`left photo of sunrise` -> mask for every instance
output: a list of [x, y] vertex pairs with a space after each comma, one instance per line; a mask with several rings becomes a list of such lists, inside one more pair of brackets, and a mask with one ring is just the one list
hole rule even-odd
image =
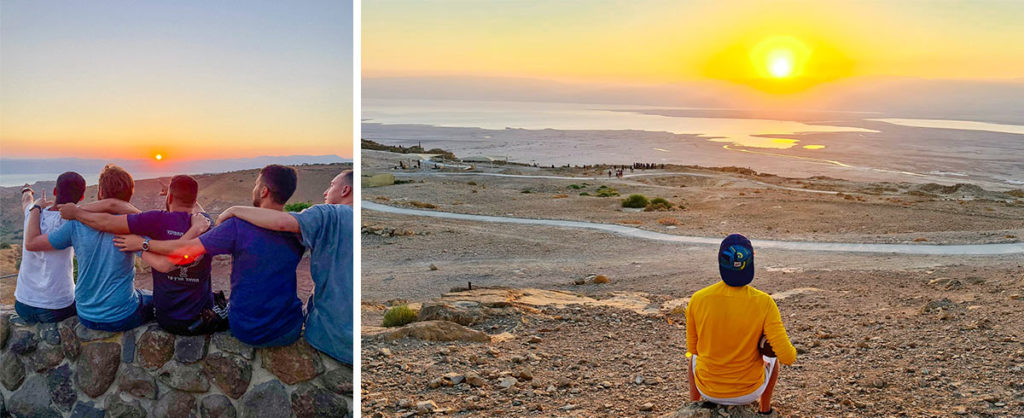
[[225, 416], [260, 417], [351, 416], [353, 408], [353, 47], [353, 3], [349, 1], [249, 2], [1, 1], [0, 14], [0, 416]]

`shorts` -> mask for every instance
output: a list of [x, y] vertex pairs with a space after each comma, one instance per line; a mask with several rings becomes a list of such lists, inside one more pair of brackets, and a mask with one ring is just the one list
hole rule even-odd
[[[702, 392], [698, 386], [698, 390], [703, 398], [711, 402], [721, 405], [746, 405], [758, 400], [765, 390], [769, 381], [771, 375], [777, 363], [777, 357], [772, 357], [762, 356], [762, 358], [767, 364], [765, 368], [765, 378], [763, 383], [756, 389], [752, 392], [748, 394], [730, 398], [718, 398], [709, 396]], [[693, 353], [691, 363], [691, 368], [696, 371], [696, 365], [697, 355]]]

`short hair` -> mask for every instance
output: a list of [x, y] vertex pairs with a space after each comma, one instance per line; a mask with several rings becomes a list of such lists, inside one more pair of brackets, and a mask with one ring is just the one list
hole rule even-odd
[[295, 191], [297, 183], [297, 173], [294, 168], [275, 164], [271, 164], [261, 169], [260, 173], [261, 183], [267, 187], [274, 202], [281, 204], [285, 204]]
[[196, 180], [190, 176], [186, 175], [177, 175], [172, 177], [168, 189], [168, 193], [177, 201], [186, 206], [190, 206], [194, 204], [197, 199], [198, 193], [198, 184]]
[[134, 181], [131, 175], [121, 167], [111, 163], [106, 165], [101, 172], [99, 179], [99, 190], [104, 198], [116, 198], [127, 202], [131, 199], [134, 189]]
[[343, 175], [341, 179], [344, 184], [351, 186], [353, 185], [353, 170], [346, 170], [342, 172]]
[[55, 204], [76, 203], [82, 200], [86, 187], [86, 181], [78, 172], [69, 171], [62, 174], [57, 178]]

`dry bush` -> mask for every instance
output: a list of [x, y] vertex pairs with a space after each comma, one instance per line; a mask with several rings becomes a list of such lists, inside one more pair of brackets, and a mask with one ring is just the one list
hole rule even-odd
[[621, 224], [632, 225], [639, 225], [643, 224], [643, 221], [639, 220], [621, 220], [617, 222]]
[[658, 221], [659, 224], [668, 226], [669, 225], [680, 225], [681, 222], [677, 219], [675, 218], [671, 218], [665, 217], [667, 218], [659, 218]]
[[553, 198], [558, 199], [562, 198], [566, 198], [569, 196], [566, 194], [557, 194], [553, 196]]
[[418, 208], [426, 208], [433, 209], [438, 207], [434, 204], [422, 202], [416, 201], [410, 201], [409, 204]]

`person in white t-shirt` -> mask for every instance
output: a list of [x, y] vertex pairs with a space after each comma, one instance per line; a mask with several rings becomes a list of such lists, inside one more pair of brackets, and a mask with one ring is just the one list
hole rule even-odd
[[[28, 251], [22, 246], [22, 260], [18, 275], [15, 291], [15, 311], [27, 323], [46, 322], [58, 322], [76, 314], [74, 291], [73, 264], [74, 248], [51, 251]], [[40, 210], [40, 227], [43, 233], [54, 231], [68, 221], [61, 218], [59, 210], [43, 198], [35, 200], [34, 191], [26, 184], [22, 191], [22, 204], [26, 231], [30, 212], [34, 210]], [[86, 184], [85, 180], [80, 174], [68, 171], [60, 175], [53, 191], [56, 204], [77, 203], [83, 200]]]

